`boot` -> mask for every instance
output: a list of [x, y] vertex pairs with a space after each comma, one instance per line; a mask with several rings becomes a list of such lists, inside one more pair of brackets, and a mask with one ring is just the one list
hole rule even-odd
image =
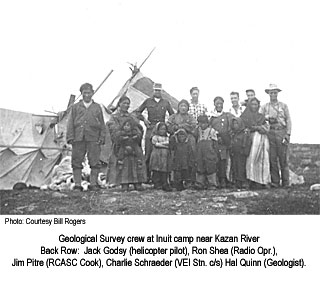
[[122, 192], [128, 192], [129, 190], [129, 184], [122, 184], [121, 187]]
[[91, 170], [90, 177], [90, 181], [89, 190], [99, 190], [100, 186], [99, 188], [98, 182], [98, 178], [99, 170], [101, 169], [93, 168]]
[[138, 191], [143, 191], [144, 189], [141, 183], [135, 183], [134, 185], [134, 189]]
[[77, 168], [73, 168], [73, 178], [75, 185], [73, 189], [75, 191], [81, 191], [83, 190], [81, 185], [82, 175], [82, 169]]
[[82, 174], [82, 169], [74, 168], [73, 171], [73, 179], [76, 186], [81, 186]]

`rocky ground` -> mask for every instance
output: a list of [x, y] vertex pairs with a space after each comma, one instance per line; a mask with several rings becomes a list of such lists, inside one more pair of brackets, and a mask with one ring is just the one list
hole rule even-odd
[[229, 214], [238, 215], [242, 214], [269, 215], [320, 214], [320, 191], [310, 191], [308, 186], [296, 186], [288, 189], [277, 189], [248, 191], [237, 192], [231, 189], [197, 191], [193, 190], [187, 190], [180, 192], [166, 192], [159, 190], [154, 190], [149, 187], [144, 191], [130, 191], [125, 193], [117, 189], [107, 189], [99, 192], [82, 192], [66, 191], [62, 192], [44, 191], [35, 189], [0, 191], [0, 214], [12, 214], [19, 215], [30, 214], [34, 215], [39, 214], [56, 214], [63, 215], [67, 214], [82, 215], [100, 214], [127, 215], [205, 215], [224, 215]]

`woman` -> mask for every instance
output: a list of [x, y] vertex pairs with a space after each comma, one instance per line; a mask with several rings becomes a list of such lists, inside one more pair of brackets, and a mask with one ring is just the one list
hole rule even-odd
[[249, 156], [251, 148], [251, 136], [249, 131], [245, 127], [243, 120], [240, 118], [234, 117], [231, 123], [231, 144], [230, 148], [231, 168], [232, 178], [235, 183], [237, 189], [241, 190], [247, 182], [246, 171], [246, 165], [247, 157]]
[[246, 128], [251, 132], [251, 136], [252, 142], [251, 149], [248, 158], [247, 157], [246, 170], [247, 177], [251, 182], [251, 187], [255, 185], [255, 183], [266, 185], [270, 183], [270, 175], [269, 152], [269, 142], [267, 137], [267, 133], [269, 130], [269, 125], [266, 120], [263, 114], [259, 113], [260, 105], [260, 101], [255, 97], [248, 101], [247, 107], [241, 116]]
[[[128, 110], [130, 106], [130, 99], [123, 95], [119, 100], [115, 114], [111, 115], [110, 119], [107, 123], [110, 133], [112, 144], [112, 152], [109, 160], [108, 179], [110, 184], [121, 185], [124, 191], [129, 190], [129, 184], [134, 184], [135, 190], [142, 190], [142, 183], [146, 181], [146, 168], [141, 146], [141, 141], [143, 134], [143, 128], [138, 124], [138, 120], [128, 113]], [[118, 157], [119, 147], [121, 144], [119, 141], [119, 136], [124, 123], [129, 120], [137, 123], [135, 132], [138, 136], [139, 142], [137, 149], [139, 149], [141, 153], [127, 153], [126, 157], [125, 157], [119, 161]]]
[[[196, 147], [196, 143], [194, 133], [195, 135], [196, 126], [197, 124], [196, 119], [194, 119], [192, 115], [188, 113], [189, 109], [189, 104], [187, 100], [183, 99], [178, 104], [178, 112], [170, 116], [167, 122], [168, 130], [168, 132], [172, 135], [173, 135], [180, 129], [184, 129], [187, 133], [187, 139], [190, 143], [192, 148], [193, 153], [195, 153]], [[193, 169], [191, 177], [191, 182], [195, 183], [196, 177], [196, 173], [195, 169]]]
[[178, 112], [170, 116], [167, 122], [168, 128], [169, 133], [172, 135], [177, 131], [180, 129], [184, 129], [187, 132], [188, 136], [188, 140], [191, 141], [192, 146], [195, 147], [195, 139], [194, 135], [197, 123], [196, 121], [191, 114], [188, 113], [189, 109], [189, 104], [187, 100], [183, 99], [178, 104]]

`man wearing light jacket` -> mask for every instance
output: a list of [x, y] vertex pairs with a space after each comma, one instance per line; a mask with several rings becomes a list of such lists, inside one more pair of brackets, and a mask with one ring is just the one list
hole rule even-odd
[[285, 103], [278, 101], [278, 93], [282, 91], [274, 84], [270, 84], [269, 89], [265, 89], [265, 91], [270, 97], [270, 102], [262, 106], [261, 111], [269, 122], [270, 124], [270, 130], [268, 134], [270, 145], [270, 168], [272, 187], [279, 187], [280, 183], [280, 177], [279, 172], [278, 161], [279, 161], [281, 172], [281, 183], [283, 187], [289, 186], [289, 177], [288, 154], [288, 145], [290, 142], [290, 137], [291, 133], [292, 125], [291, 119], [288, 107]]

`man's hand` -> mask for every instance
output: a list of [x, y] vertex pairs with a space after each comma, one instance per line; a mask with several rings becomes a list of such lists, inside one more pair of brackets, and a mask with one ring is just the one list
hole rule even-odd
[[151, 123], [148, 119], [144, 118], [144, 123], [147, 128], [149, 128], [151, 124]]
[[285, 137], [284, 138], [284, 139], [288, 145], [290, 142], [290, 135], [288, 134], [287, 133]]

